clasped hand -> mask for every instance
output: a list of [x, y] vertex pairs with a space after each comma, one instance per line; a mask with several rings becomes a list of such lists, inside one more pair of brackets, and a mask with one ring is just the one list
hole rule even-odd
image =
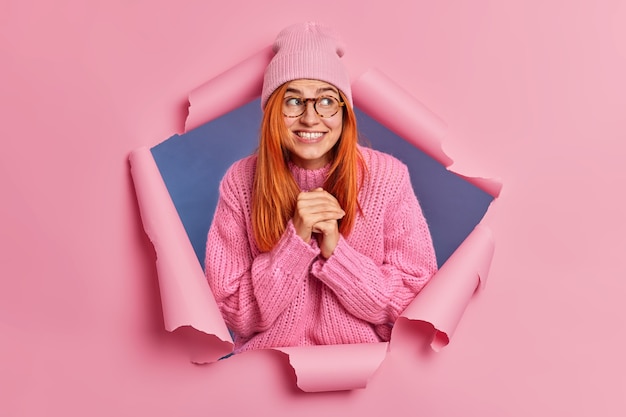
[[301, 192], [298, 196], [293, 222], [296, 232], [307, 244], [315, 233], [323, 258], [329, 258], [337, 245], [339, 240], [338, 220], [344, 217], [345, 213], [334, 196], [320, 188], [307, 192]]

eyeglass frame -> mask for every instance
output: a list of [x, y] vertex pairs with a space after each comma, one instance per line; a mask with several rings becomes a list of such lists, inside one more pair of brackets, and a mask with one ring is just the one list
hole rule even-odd
[[[308, 102], [312, 101], [314, 110], [319, 117], [327, 119], [335, 116], [339, 111], [346, 103], [335, 97], [326, 95], [324, 95], [314, 98], [306, 98], [298, 96], [288, 96], [283, 98], [283, 106], [285, 106], [285, 101], [288, 99], [298, 99], [303, 102], [303, 110], [300, 114], [292, 116], [286, 115], [283, 109], [283, 116], [289, 118], [297, 118], [302, 116], [306, 111], [308, 106]], [[319, 113], [317, 109], [318, 100], [322, 99], [324, 98], [329, 98], [336, 101], [338, 105], [337, 111], [331, 115], [327, 116], [324, 116]]]

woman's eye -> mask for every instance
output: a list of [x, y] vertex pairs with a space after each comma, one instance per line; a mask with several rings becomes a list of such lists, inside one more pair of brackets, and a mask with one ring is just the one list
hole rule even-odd
[[290, 97], [292, 98], [286, 98], [285, 103], [288, 106], [298, 106], [302, 105], [302, 100], [298, 98], [294, 97]]
[[333, 103], [333, 99], [328, 97], [322, 97], [318, 100], [318, 104], [322, 106], [331, 106]]

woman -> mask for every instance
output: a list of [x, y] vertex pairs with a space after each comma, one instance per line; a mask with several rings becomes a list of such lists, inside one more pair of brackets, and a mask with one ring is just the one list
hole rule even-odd
[[436, 271], [436, 260], [429, 231], [411, 184], [406, 166], [392, 156], [358, 145], [349, 78], [341, 60], [343, 49], [330, 29], [315, 23], [306, 23], [289, 27], [279, 34], [274, 45], [275, 55], [266, 69], [262, 94], [263, 117], [257, 153], [233, 164], [222, 179], [218, 204], [208, 236], [205, 268], [207, 278], [226, 323], [234, 334], [235, 352], [260, 348], [325, 344], [369, 343], [389, 340], [393, 323]]

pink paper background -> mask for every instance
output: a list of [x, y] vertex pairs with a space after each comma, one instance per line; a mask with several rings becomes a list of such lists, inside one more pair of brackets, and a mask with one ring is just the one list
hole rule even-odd
[[[623, 1], [507, 0], [345, 2], [229, 1], [218, 7], [206, 1], [0, 1], [0, 81], [2, 144], [0, 164], [0, 415], [13, 416], [163, 416], [223, 413], [282, 416], [331, 415], [526, 416], [530, 415], [619, 416], [626, 414], [626, 344], [624, 326], [626, 286], [626, 230], [624, 197], [626, 141], [626, 5]], [[487, 285], [468, 306], [451, 344], [439, 353], [415, 348], [420, 342], [393, 340], [391, 351], [366, 389], [348, 392], [307, 394], [295, 390], [294, 377], [281, 352], [261, 351], [206, 366], [190, 365], [185, 347], [164, 330], [155, 273], [154, 250], [142, 229], [127, 160], [130, 150], [153, 145], [182, 130], [188, 92], [268, 45], [283, 26], [306, 19], [318, 19], [339, 27], [348, 46], [346, 57], [354, 77], [375, 66], [445, 120], [452, 133], [443, 148], [456, 163], [451, 168], [468, 176], [499, 177], [505, 185], [490, 223], [497, 243]]]

